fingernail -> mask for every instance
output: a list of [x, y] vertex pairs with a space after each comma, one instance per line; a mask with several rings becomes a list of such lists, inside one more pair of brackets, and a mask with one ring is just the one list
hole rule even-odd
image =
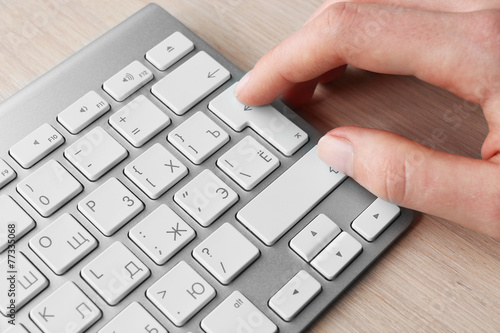
[[234, 91], [235, 96], [238, 97], [239, 93], [245, 88], [250, 78], [252, 72], [251, 70], [248, 72], [241, 78]]
[[326, 163], [331, 166], [336, 170], [341, 172], [349, 176], [353, 177], [353, 168], [354, 150], [351, 142], [346, 139], [327, 134], [321, 138], [318, 143], [318, 153], [320, 158]]

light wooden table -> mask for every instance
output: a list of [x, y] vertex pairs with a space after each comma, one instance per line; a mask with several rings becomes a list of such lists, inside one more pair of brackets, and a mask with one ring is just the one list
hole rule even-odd
[[[311, 326], [310, 332], [433, 332], [500, 332], [500, 243], [494, 240], [432, 216], [419, 215], [410, 231], [395, 244], [378, 263]], [[346, 75], [335, 83], [320, 88], [312, 102], [299, 112], [323, 132], [340, 125], [359, 125], [391, 130], [438, 149], [471, 157], [479, 157], [480, 147], [487, 132], [487, 127], [480, 108], [465, 102], [451, 94], [411, 78], [381, 75], [350, 69]], [[91, 0], [0, 0], [0, 101], [6, 98], [145, 5], [146, 0]], [[321, 1], [317, 0], [160, 0], [156, 1], [243, 70], [249, 70], [266, 51], [300, 27]]]

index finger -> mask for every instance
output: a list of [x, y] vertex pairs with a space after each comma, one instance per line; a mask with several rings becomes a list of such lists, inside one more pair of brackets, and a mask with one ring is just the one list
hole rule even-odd
[[391, 74], [414, 75], [423, 80], [451, 91], [462, 97], [477, 103], [483, 102], [482, 97], [475, 94], [477, 77], [481, 77], [482, 71], [488, 70], [476, 64], [491, 62], [479, 48], [469, 48], [469, 44], [478, 44], [474, 38], [482, 38], [479, 33], [475, 36], [473, 31], [477, 31], [479, 16], [472, 13], [453, 13], [437, 12], [382, 5], [346, 3], [330, 5], [308, 24], [268, 52], [256, 65], [249, 75], [242, 79], [236, 90], [237, 98], [247, 105], [256, 105], [269, 103], [298, 83], [314, 79], [334, 68], [347, 64], [375, 72]]

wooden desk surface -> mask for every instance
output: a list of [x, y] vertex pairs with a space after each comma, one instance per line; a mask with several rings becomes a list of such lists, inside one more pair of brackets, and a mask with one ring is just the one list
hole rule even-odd
[[[500, 332], [500, 242], [431, 216], [419, 215], [411, 230], [390, 249], [383, 258], [338, 301], [311, 326], [309, 332], [418, 332]], [[487, 132], [487, 126], [480, 108], [465, 102], [453, 95], [412, 78], [381, 75], [350, 69], [346, 75], [335, 83], [320, 88], [312, 102], [301, 110], [301, 114], [323, 132], [340, 125], [360, 125], [391, 130], [440, 150], [478, 158], [481, 144]], [[6, 98], [145, 5], [147, 0], [91, 0], [0, 0], [0, 101]], [[301, 26], [321, 1], [281, 0], [158, 0], [157, 2], [241, 68], [247, 71], [269, 49]]]

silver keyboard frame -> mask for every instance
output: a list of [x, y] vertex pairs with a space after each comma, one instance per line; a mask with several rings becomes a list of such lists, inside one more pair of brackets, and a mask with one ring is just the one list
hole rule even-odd
[[[0, 105], [0, 155], [18, 174], [16, 179], [0, 191], [13, 197], [36, 222], [36, 226], [16, 244], [17, 251], [25, 254], [50, 281], [50, 286], [20, 310], [16, 317], [17, 323], [23, 323], [30, 332], [41, 332], [29, 318], [29, 310], [67, 281], [72, 279], [103, 312], [103, 317], [88, 330], [95, 333], [133, 301], [138, 301], [170, 332], [202, 332], [199, 323], [234, 290], [239, 290], [279, 327], [279, 332], [299, 332], [304, 330], [326, 309], [412, 224], [413, 212], [402, 208], [401, 215], [373, 242], [367, 242], [351, 229], [350, 224], [376, 197], [349, 178], [345, 181], [302, 219], [272, 247], [266, 246], [236, 220], [236, 213], [257, 194], [315, 145], [322, 134], [278, 100], [273, 105], [310, 135], [310, 141], [289, 159], [247, 128], [238, 134], [207, 109], [208, 102], [242, 77], [243, 72], [159, 6], [150, 4], [54, 68]], [[189, 168], [189, 175], [156, 201], [151, 200], [123, 175], [123, 170], [126, 165], [154, 144], [160, 142], [167, 146], [166, 135], [176, 126], [199, 110], [203, 111], [230, 134], [232, 140], [200, 166], [194, 165], [172, 146], [168, 149]], [[231, 79], [183, 116], [177, 116], [150, 93], [151, 86], [200, 50], [204, 50], [231, 72]], [[360, 256], [333, 281], [328, 281], [288, 247], [289, 241], [319, 213], [324, 213], [362, 244], [363, 250]], [[181, 260], [186, 261], [216, 289], [218, 295], [182, 328], [175, 327], [145, 296], [145, 290], [149, 287]], [[80, 276], [80, 269], [116, 240], [122, 242], [138, 256], [151, 270], [151, 276], [116, 306], [110, 307]], [[100, 246], [62, 276], [56, 276], [28, 246], [28, 240], [63, 213], [71, 213], [98, 241]], [[226, 287], [220, 283], [192, 257], [191, 252], [200, 242], [225, 222], [230, 222], [261, 251], [261, 257]], [[162, 203], [166, 204], [196, 230], [197, 237], [163, 266], [158, 266], [129, 239], [127, 234], [129, 230]], [[145, 203], [145, 210], [111, 237], [104, 237], [76, 208], [79, 201], [98, 187], [109, 177], [117, 177]], [[50, 218], [42, 218], [16, 191], [16, 184], [50, 159], [54, 159], [62, 163], [84, 186], [84, 191]], [[173, 202], [173, 194], [205, 168], [210, 169], [239, 194], [240, 200], [208, 228], [202, 227]], [[63, 157], [63, 150], [97, 125], [102, 126], [129, 151], [129, 156], [98, 182], [90, 182]], [[281, 166], [251, 192], [244, 191], [216, 167], [216, 159], [249, 133], [280, 159]], [[169, 115], [173, 123], [139, 150], [134, 148], [108, 124], [108, 117], [139, 94], [143, 94]], [[267, 301], [301, 269], [307, 271], [321, 283], [323, 290], [292, 322], [285, 322], [267, 306]], [[64, 144], [29, 170], [25, 170], [10, 157], [8, 151], [16, 143], [44, 123], [49, 123], [67, 139]], [[57, 114], [91, 90], [95, 90], [111, 104], [111, 110], [77, 136], [72, 135], [56, 121]], [[134, 60], [139, 60], [154, 72], [155, 78], [122, 103], [116, 102], [101, 89], [103, 82]], [[194, 42], [196, 49], [164, 72], [159, 71], [144, 59], [145, 53], [175, 31], [179, 31]], [[0, 256], [0, 260], [6, 257], [4, 251]]]

